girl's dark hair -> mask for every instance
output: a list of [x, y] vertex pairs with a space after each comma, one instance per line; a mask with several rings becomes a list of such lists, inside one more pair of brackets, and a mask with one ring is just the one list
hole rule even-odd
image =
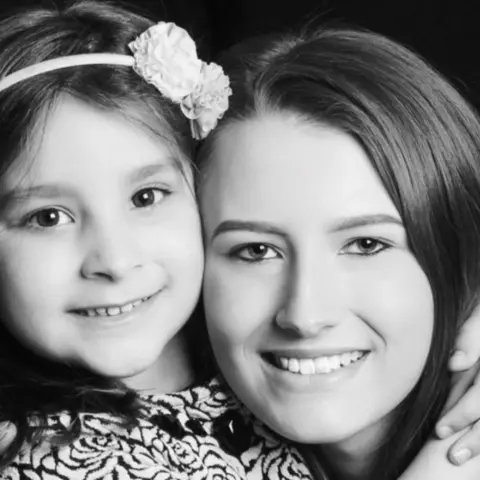
[[[188, 121], [177, 106], [144, 81], [130, 67], [101, 65], [72, 67], [43, 74], [16, 84], [0, 93], [0, 179], [22, 152], [29, 148], [42, 130], [43, 120], [53, 108], [61, 95], [69, 95], [96, 108], [114, 112], [168, 142], [185, 160], [180, 167], [188, 168], [195, 149]], [[1, 457], [0, 466], [10, 462], [25, 441], [33, 441], [44, 432], [47, 414], [69, 410], [73, 415], [73, 428], [58, 440], [67, 441], [74, 439], [79, 433], [78, 413], [88, 411], [110, 412], [124, 418], [127, 425], [136, 421], [138, 411], [136, 394], [121, 384], [69, 365], [58, 364], [38, 356], [21, 345], [8, 331], [1, 320], [1, 307], [0, 303], [0, 422], [6, 421], [14, 424], [18, 432], [14, 441]], [[41, 61], [73, 54], [104, 52], [131, 54], [127, 44], [153, 24], [148, 19], [107, 3], [106, 1], [78, 1], [62, 10], [40, 7], [27, 9], [0, 22], [0, 77]], [[201, 350], [207, 343], [203, 327], [202, 312], [198, 311], [187, 325], [187, 341], [191, 341], [191, 356], [204, 355]], [[196, 359], [191, 364], [204, 366], [203, 362]]]
[[[199, 186], [207, 178], [211, 153], [217, 137], [236, 123], [270, 113], [292, 114], [304, 121], [336, 128], [354, 137], [364, 149], [404, 221], [412, 251], [429, 280], [434, 297], [435, 325], [430, 352], [422, 376], [415, 388], [396, 411], [390, 431], [376, 455], [370, 478], [381, 480], [397, 478], [418, 452], [429, 435], [445, 401], [449, 386], [447, 363], [459, 325], [471, 312], [476, 303], [480, 281], [480, 123], [475, 112], [451, 85], [421, 58], [397, 43], [374, 33], [345, 28], [325, 28], [312, 33], [271, 37], [247, 41], [238, 45], [225, 54], [221, 62], [230, 79], [233, 92], [228, 112], [202, 147], [200, 154], [201, 175]], [[315, 457], [332, 477], [336, 478], [328, 459]]]

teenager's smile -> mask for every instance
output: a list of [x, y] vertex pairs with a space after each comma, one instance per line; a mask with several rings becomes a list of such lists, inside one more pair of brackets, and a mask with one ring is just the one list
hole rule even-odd
[[322, 375], [331, 373], [354, 365], [358, 362], [365, 359], [369, 352], [360, 350], [349, 349], [337, 353], [328, 355], [317, 352], [305, 352], [300, 350], [297, 352], [287, 350], [283, 352], [276, 351], [263, 354], [262, 357], [271, 365], [284, 371], [296, 374], [305, 375]]
[[204, 295], [209, 333], [219, 367], [239, 398], [260, 418], [274, 430], [293, 440], [311, 443], [334, 442], [340, 446], [371, 428], [382, 432], [389, 415], [415, 386], [423, 370], [429, 350], [433, 326], [433, 302], [429, 282], [409, 249], [405, 229], [399, 214], [359, 144], [349, 135], [323, 125], [305, 122], [289, 112], [266, 114], [230, 125], [216, 141], [211, 168], [203, 188], [201, 201], [206, 235], [206, 263]]

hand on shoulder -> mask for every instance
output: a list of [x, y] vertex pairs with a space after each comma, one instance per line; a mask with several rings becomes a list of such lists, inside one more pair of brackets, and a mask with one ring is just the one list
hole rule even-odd
[[453, 442], [465, 434], [467, 429], [465, 429], [451, 437], [441, 440], [434, 438], [428, 441], [416, 458], [398, 480], [423, 480], [427, 479], [444, 480], [478, 480], [480, 477], [480, 457], [476, 457], [460, 466], [456, 466], [449, 461], [447, 457], [447, 453]]

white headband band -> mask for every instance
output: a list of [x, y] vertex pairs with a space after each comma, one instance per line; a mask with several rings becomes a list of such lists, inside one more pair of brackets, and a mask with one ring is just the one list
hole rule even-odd
[[198, 140], [205, 138], [228, 108], [228, 97], [232, 94], [229, 84], [229, 80], [220, 66], [213, 63], [208, 64], [198, 60], [195, 43], [185, 30], [172, 23], [160, 22], [147, 30], [128, 45], [134, 56], [110, 53], [91, 53], [60, 57], [29, 66], [9, 74], [0, 80], [0, 92], [20, 82], [45, 73], [61, 69], [86, 65], [118, 65], [130, 67], [146, 81], [156, 87], [164, 96], [180, 106], [183, 113], [190, 121], [193, 137]]
[[75, 66], [88, 65], [121, 65], [133, 67], [134, 63], [134, 57], [132, 56], [110, 53], [93, 53], [91, 54], [83, 54], [61, 57], [48, 60], [42, 62], [22, 69], [8, 75], [0, 80], [0, 92], [24, 80], [49, 72]]

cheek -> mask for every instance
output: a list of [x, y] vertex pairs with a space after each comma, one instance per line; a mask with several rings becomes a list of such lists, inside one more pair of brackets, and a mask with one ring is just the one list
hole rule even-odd
[[41, 344], [45, 337], [54, 336], [60, 329], [55, 320], [58, 316], [58, 309], [67, 298], [69, 286], [72, 280], [73, 263], [75, 262], [75, 253], [60, 243], [52, 240], [39, 248], [38, 242], [14, 242], [16, 246], [9, 255], [5, 255], [6, 250], [2, 248], [2, 256], [0, 260], [1, 284], [3, 289], [1, 293], [2, 304], [6, 311], [5, 320], [8, 328], [21, 340], [28, 343]]
[[1, 268], [2, 276], [2, 285], [17, 298], [23, 298], [28, 305], [38, 302], [47, 303], [54, 303], [55, 299], [61, 296], [61, 291], [66, 289], [66, 282], [70, 281], [76, 264], [77, 258], [75, 250], [66, 242], [51, 237], [36, 241], [14, 241], [6, 248], [2, 248]]
[[148, 254], [151, 259], [157, 259], [167, 263], [171, 263], [175, 262], [176, 265], [192, 269], [192, 274], [200, 268], [203, 274], [204, 253], [203, 248], [200, 219], [198, 211], [195, 204], [188, 202], [187, 204], [169, 213], [168, 216], [144, 223], [143, 222], [142, 229], [136, 236], [143, 252]]
[[207, 319], [207, 325], [213, 342], [241, 345], [250, 341], [254, 342], [260, 340], [262, 332], [269, 328], [278, 308], [278, 290], [276, 281], [270, 277], [270, 282], [264, 281], [254, 281], [246, 275], [237, 275], [236, 268], [221, 260], [207, 255], [204, 283], [204, 300]]
[[355, 296], [353, 303], [357, 306], [358, 315], [362, 317], [378, 335], [388, 352], [392, 352], [392, 360], [404, 362], [404, 367], [402, 371], [406, 372], [408, 364], [412, 365], [412, 370], [422, 369], [430, 347], [434, 324], [434, 309], [432, 292], [427, 278], [413, 257], [409, 255], [391, 259], [388, 268], [381, 269], [365, 277], [351, 289]]

